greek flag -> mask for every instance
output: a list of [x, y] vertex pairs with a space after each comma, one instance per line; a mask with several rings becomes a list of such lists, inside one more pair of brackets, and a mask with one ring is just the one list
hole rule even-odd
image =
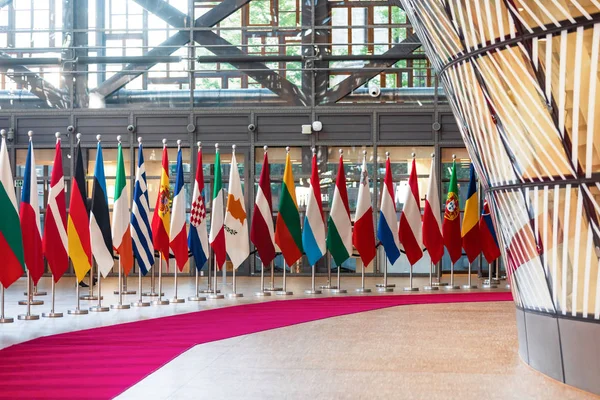
[[131, 222], [132, 231], [133, 251], [139, 267], [145, 276], [154, 263], [154, 250], [149, 219], [149, 204], [146, 180], [146, 174], [143, 155], [143, 147], [141, 141], [139, 139], [138, 162], [134, 192]]

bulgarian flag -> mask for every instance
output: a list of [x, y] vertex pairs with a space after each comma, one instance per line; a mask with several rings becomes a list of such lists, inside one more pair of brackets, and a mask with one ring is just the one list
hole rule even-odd
[[0, 281], [3, 286], [7, 288], [18, 279], [22, 276], [25, 271], [25, 267], [23, 246], [21, 228], [16, 202], [13, 179], [5, 139], [5, 131], [2, 131], [2, 140], [0, 152], [0, 209], [2, 209], [2, 218], [0, 218], [0, 254], [2, 254], [2, 263], [0, 266]]
[[280, 248], [285, 261], [288, 266], [292, 265], [301, 258], [303, 252], [300, 220], [295, 192], [295, 188], [291, 162], [288, 148], [284, 173], [280, 197], [279, 210], [277, 215], [275, 231], [275, 242]]
[[376, 252], [372, 205], [369, 186], [369, 182], [366, 164], [366, 154], [363, 159], [355, 217], [353, 236], [353, 246], [357, 249], [363, 263], [365, 269], [375, 257]]
[[352, 254], [352, 230], [345, 176], [342, 151], [340, 149], [340, 157], [335, 190], [331, 209], [328, 220], [327, 238], [326, 243], [329, 250], [337, 266], [341, 266]]
[[449, 253], [452, 263], [454, 263], [459, 260], [462, 255], [462, 242], [461, 237], [460, 214], [459, 196], [456, 173], [456, 163], [453, 161], [450, 183], [445, 207], [444, 218], [442, 227], [444, 243]]
[[129, 274], [133, 266], [134, 261], [133, 256], [132, 241], [130, 227], [130, 222], [129, 201], [126, 188], [126, 176], [121, 142], [119, 141], [118, 146], [116, 179], [113, 211], [112, 220], [112, 237], [114, 250], [119, 254], [121, 265], [125, 275]]
[[212, 200], [211, 219], [211, 226], [209, 240], [210, 245], [213, 250], [216, 260], [217, 266], [220, 270], [226, 261], [226, 249], [224, 227], [224, 211], [223, 207], [224, 201], [224, 196], [222, 186], [220, 156], [218, 144], [215, 144], [216, 150], [214, 171], [214, 184]]
[[152, 222], [152, 229], [154, 249], [159, 251], [168, 264], [169, 262], [169, 254], [170, 242], [169, 238], [171, 197], [169, 182], [169, 170], [168, 155], [165, 138], [163, 142], [162, 167], [159, 191], [156, 202]]

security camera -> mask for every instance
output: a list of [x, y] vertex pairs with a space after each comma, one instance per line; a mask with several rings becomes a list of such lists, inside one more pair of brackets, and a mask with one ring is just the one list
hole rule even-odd
[[75, 131], [75, 127], [71, 125], [67, 127], [67, 131], [70, 133], [73, 133]]
[[248, 126], [248, 130], [252, 132], [256, 130], [256, 126], [253, 124], [249, 124]]
[[368, 92], [371, 97], [379, 97], [381, 93], [381, 90], [379, 86], [375, 85], [369, 85]]
[[128, 125], [127, 128], [128, 132], [133, 132], [135, 131], [135, 127], [132, 125]]
[[9, 142], [13, 142], [15, 138], [15, 133], [13, 128], [9, 128], [7, 134], [6, 138]]
[[320, 132], [322, 129], [323, 128], [322, 123], [321, 121], [314, 121], [312, 124], [312, 129], [316, 132]]

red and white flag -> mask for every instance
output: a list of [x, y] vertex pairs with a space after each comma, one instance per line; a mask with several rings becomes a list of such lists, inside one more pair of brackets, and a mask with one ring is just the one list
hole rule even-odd
[[51, 179], [45, 222], [43, 238], [43, 251], [53, 276], [55, 282], [57, 282], [67, 270], [69, 265], [68, 252], [67, 220], [66, 213], [65, 188], [62, 160], [61, 143], [60, 137], [57, 137], [56, 149]]
[[272, 201], [270, 180], [269, 173], [269, 163], [267, 153], [265, 150], [261, 173], [256, 196], [251, 227], [250, 238], [257, 250], [260, 258], [263, 265], [269, 265], [276, 255], [274, 237], [274, 229], [272, 211]]
[[403, 211], [400, 218], [399, 229], [399, 239], [402, 246], [411, 265], [413, 265], [421, 259], [423, 255], [422, 248], [422, 224], [420, 208], [420, 202], [416, 169], [416, 163], [413, 157], [411, 172], [408, 183], [409, 189], [404, 204]]
[[440, 212], [441, 212], [435, 161], [432, 157], [431, 165], [429, 185], [425, 202], [422, 230], [423, 238], [423, 243], [427, 250], [433, 264], [435, 264], [440, 261], [444, 253], [444, 247], [443, 238], [441, 230], [441, 221]]
[[364, 156], [363, 161], [360, 180], [353, 233], [352, 239], [353, 245], [358, 251], [365, 269], [369, 265], [374, 258], [376, 253], [373, 217], [368, 175], [366, 165], [366, 156]]

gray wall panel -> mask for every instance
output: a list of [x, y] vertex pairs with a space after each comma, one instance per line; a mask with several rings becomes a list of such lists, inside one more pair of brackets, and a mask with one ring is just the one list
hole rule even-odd
[[461, 134], [455, 118], [452, 114], [441, 114], [439, 117], [439, 121], [441, 125], [441, 129], [440, 134], [441, 136], [441, 140], [451, 141], [462, 140]]
[[516, 318], [518, 335], [519, 345], [519, 353], [521, 357], [525, 362], [529, 364], [529, 358], [527, 344], [527, 339], [525, 318], [525, 314], [521, 309], [516, 308]]
[[322, 131], [317, 133], [319, 140], [363, 141], [371, 141], [371, 115], [357, 115], [335, 114], [333, 115], [318, 115], [317, 120], [321, 121], [323, 125]]
[[[256, 124], [257, 128], [256, 133], [256, 137], [258, 141], [290, 140], [310, 142], [310, 135], [303, 135], [301, 132], [301, 125], [309, 124], [311, 123], [309, 115], [285, 115], [256, 115]], [[282, 142], [282, 146], [287, 143]]]
[[249, 137], [248, 126], [250, 122], [250, 115], [203, 115], [196, 118], [195, 122], [198, 140], [203, 141], [212, 141], [245, 142], [249, 141]]
[[41, 144], [52, 144], [57, 143], [54, 134], [58, 131], [64, 135], [68, 132], [66, 128], [70, 125], [68, 117], [55, 117], [42, 116], [38, 117], [21, 117], [16, 119], [15, 140], [19, 144], [24, 144], [28, 143], [28, 131], [34, 131], [34, 143]]
[[143, 141], [145, 145], [162, 145], [162, 138], [167, 138], [169, 147], [176, 146], [176, 140], [180, 139], [187, 145], [189, 141], [189, 134], [187, 131], [187, 127], [189, 120], [187, 116], [162, 116], [158, 117], [152, 116], [138, 116], [136, 119], [136, 135], [143, 137]]
[[549, 376], [564, 383], [558, 328], [558, 324], [555, 318], [533, 313], [525, 313], [527, 340], [529, 359], [529, 363], [532, 367]]
[[76, 118], [76, 128], [77, 132], [82, 133], [82, 143], [96, 143], [96, 137], [98, 134], [102, 135], [102, 140], [109, 143], [114, 142], [116, 143], [116, 136], [122, 135], [124, 143], [129, 141], [128, 137], [130, 134], [126, 129], [129, 124], [127, 116], [108, 116], [93, 116], [88, 117], [84, 116]]
[[10, 118], [8, 117], [4, 118], [0, 118], [0, 129], [3, 129], [8, 130], [10, 127]]
[[600, 395], [600, 324], [596, 322], [591, 322], [579, 321], [568, 319], [560, 319], [559, 322], [564, 365], [565, 383], [575, 386], [587, 391]]
[[425, 141], [434, 139], [432, 130], [433, 118], [433, 114], [426, 113], [418, 114], [389, 114], [385, 113], [378, 116], [379, 136], [379, 140], [423, 140]]

